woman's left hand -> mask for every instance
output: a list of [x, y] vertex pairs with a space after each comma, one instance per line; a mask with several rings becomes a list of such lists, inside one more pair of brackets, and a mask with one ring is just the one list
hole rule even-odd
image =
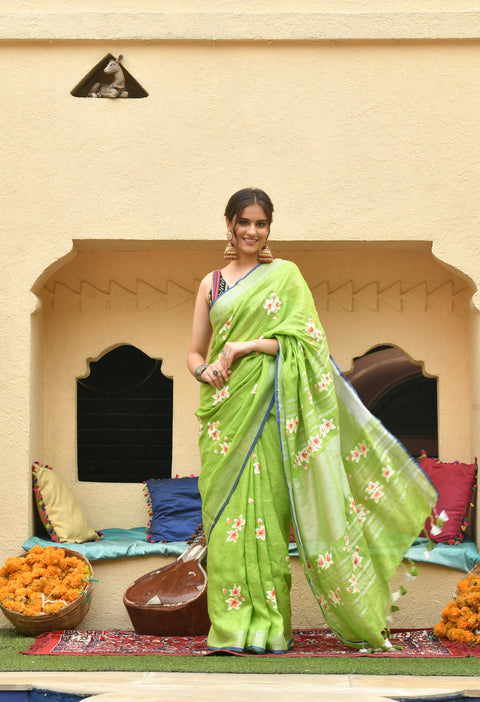
[[254, 345], [252, 341], [246, 341], [242, 342], [227, 342], [222, 350], [219, 361], [221, 363], [224, 370], [229, 370], [235, 360], [242, 357], [255, 350]]

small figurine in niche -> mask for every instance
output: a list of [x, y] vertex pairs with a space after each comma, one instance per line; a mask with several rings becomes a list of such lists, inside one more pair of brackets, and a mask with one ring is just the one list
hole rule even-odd
[[125, 88], [125, 77], [120, 63], [123, 59], [123, 55], [121, 53], [117, 58], [111, 59], [103, 71], [107, 74], [115, 74], [112, 83], [104, 83], [96, 82], [90, 90], [87, 97], [108, 98], [128, 98], [128, 92]]

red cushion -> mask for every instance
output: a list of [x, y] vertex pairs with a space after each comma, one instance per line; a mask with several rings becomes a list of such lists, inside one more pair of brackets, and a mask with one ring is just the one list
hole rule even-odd
[[[425, 529], [432, 541], [453, 544], [462, 542], [464, 534], [464, 530], [468, 522], [468, 517], [476, 486], [477, 464], [453, 463], [440, 463], [437, 458], [432, 458], [422, 455], [419, 462], [421, 467], [428, 476], [438, 491], [439, 498], [431, 516], [425, 522]], [[448, 521], [444, 521], [441, 534], [432, 534], [432, 527], [435, 523], [435, 514], [440, 515], [443, 509], [448, 514]]]
[[295, 542], [295, 536], [293, 522], [291, 525], [290, 538], [289, 540], [291, 544]]

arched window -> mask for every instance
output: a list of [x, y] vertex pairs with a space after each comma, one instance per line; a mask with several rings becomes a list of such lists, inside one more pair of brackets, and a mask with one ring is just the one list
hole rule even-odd
[[171, 477], [173, 390], [173, 382], [161, 373], [161, 360], [151, 358], [134, 346], [122, 345], [105, 354], [100, 360], [90, 363], [90, 374], [85, 378], [77, 379], [77, 438], [78, 476], [81, 481], [116, 482], [140, 482], [149, 478]]
[[377, 346], [362, 357], [355, 358], [353, 370], [345, 375], [355, 389], [366, 406], [405, 447], [414, 456], [419, 456], [423, 449], [431, 456], [438, 456], [437, 389], [437, 378], [424, 376], [420, 365], [413, 364], [400, 349], [389, 346]]

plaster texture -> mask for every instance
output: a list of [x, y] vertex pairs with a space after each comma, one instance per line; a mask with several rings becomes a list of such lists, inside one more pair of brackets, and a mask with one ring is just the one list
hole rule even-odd
[[[180, 0], [173, 11], [167, 1], [105, 4], [68, 0], [54, 13], [47, 2], [0, 2], [0, 63], [3, 95], [1, 260], [2, 404], [0, 439], [3, 454], [0, 561], [18, 552], [35, 528], [29, 467], [34, 459], [54, 466], [78, 499], [94, 528], [143, 525], [147, 511], [139, 485], [79, 483], [76, 472], [75, 383], [88, 369], [88, 363], [120, 343], [133, 343], [150, 355], [164, 359], [165, 371], [174, 381], [173, 475], [199, 472], [194, 414], [199, 388], [184, 368], [195, 292], [202, 275], [221, 264], [224, 239], [223, 207], [232, 192], [249, 184], [265, 188], [275, 203], [272, 250], [299, 263], [311, 287], [336, 361], [346, 371], [354, 358], [378, 344], [396, 344], [438, 380], [440, 459], [472, 461], [480, 446], [480, 336], [479, 313], [480, 251], [478, 187], [480, 173], [479, 84], [480, 2], [419, 1], [382, 3], [377, 0], [224, 2]], [[123, 53], [125, 67], [150, 94], [145, 99], [105, 100], [75, 98], [69, 92], [105, 55]], [[124, 616], [117, 596], [102, 611], [112, 626]], [[109, 563], [97, 592], [111, 590], [118, 567]]]

